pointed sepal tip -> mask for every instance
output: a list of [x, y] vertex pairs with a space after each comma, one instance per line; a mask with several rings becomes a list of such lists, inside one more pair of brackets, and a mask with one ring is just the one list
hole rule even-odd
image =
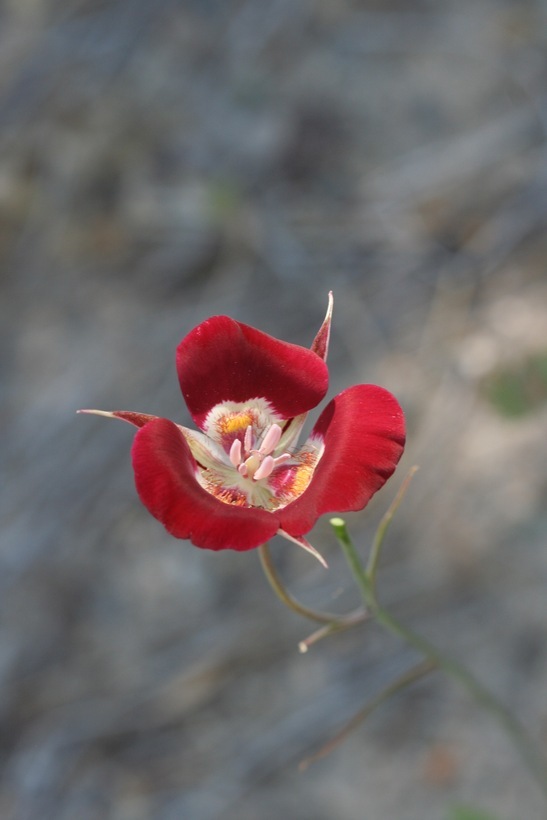
[[311, 346], [311, 350], [319, 356], [325, 362], [327, 358], [330, 336], [330, 332], [333, 310], [333, 292], [329, 290], [327, 311], [323, 322]]
[[301, 547], [315, 557], [324, 568], [328, 569], [328, 565], [326, 561], [323, 557], [306, 539], [301, 536], [297, 537], [291, 535], [282, 529], [278, 529], [277, 534], [291, 541]]

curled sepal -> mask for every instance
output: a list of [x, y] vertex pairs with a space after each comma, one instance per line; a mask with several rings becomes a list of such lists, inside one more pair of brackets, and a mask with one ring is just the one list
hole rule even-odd
[[291, 541], [301, 547], [312, 555], [326, 568], [328, 568], [328, 564], [321, 554], [304, 538], [302, 536], [296, 537], [291, 535], [282, 529], [278, 529], [277, 534]]
[[333, 309], [333, 294], [331, 290], [328, 295], [328, 303], [326, 315], [321, 327], [318, 332], [311, 346], [311, 350], [319, 356], [325, 362], [327, 358], [330, 336], [330, 332]]
[[81, 409], [76, 412], [80, 414], [90, 414], [110, 418], [120, 419], [140, 428], [157, 417], [153, 415], [132, 411], [105, 411], [94, 409]]

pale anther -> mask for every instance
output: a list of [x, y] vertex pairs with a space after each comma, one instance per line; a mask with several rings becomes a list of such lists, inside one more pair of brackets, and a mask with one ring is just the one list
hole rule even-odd
[[231, 446], [229, 456], [230, 460], [234, 467], [238, 467], [241, 463], [242, 453], [242, 442], [238, 439], [234, 439]]
[[258, 452], [262, 455], [268, 455], [273, 451], [279, 442], [282, 434], [282, 430], [280, 426], [276, 424], [272, 424], [269, 428], [263, 440]]
[[276, 467], [291, 459], [290, 453], [283, 453], [275, 458], [271, 455], [275, 450], [282, 436], [282, 427], [277, 424], [272, 424], [266, 431], [259, 449], [253, 449], [255, 438], [252, 425], [248, 425], [245, 431], [243, 442], [237, 438], [232, 441], [229, 453], [229, 460], [243, 478], [258, 481], [269, 477]]
[[258, 481], [259, 480], [268, 477], [271, 473], [275, 465], [274, 459], [270, 456], [266, 456], [260, 465], [255, 472], [253, 476], [254, 480]]
[[253, 430], [251, 425], [249, 425], [246, 430], [244, 440], [244, 448], [247, 453], [252, 449], [253, 441]]

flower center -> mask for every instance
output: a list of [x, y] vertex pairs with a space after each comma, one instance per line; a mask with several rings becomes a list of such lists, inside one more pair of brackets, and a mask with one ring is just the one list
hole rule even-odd
[[232, 443], [229, 455], [232, 464], [243, 478], [247, 478], [257, 481], [268, 477], [276, 466], [288, 461], [291, 457], [289, 453], [283, 453], [275, 458], [272, 454], [280, 441], [282, 433], [281, 427], [274, 423], [266, 431], [258, 448], [251, 424], [246, 429], [243, 440], [236, 438]]

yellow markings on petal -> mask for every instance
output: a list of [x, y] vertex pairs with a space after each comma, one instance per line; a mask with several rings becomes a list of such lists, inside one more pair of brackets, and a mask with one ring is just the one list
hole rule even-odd
[[218, 465], [219, 469], [198, 469], [196, 476], [198, 482], [204, 489], [218, 500], [226, 504], [242, 507], [246, 507], [250, 506], [248, 496], [243, 487], [234, 485], [230, 479], [230, 473], [224, 470]]
[[256, 422], [256, 415], [251, 409], [245, 410], [247, 411], [230, 413], [220, 417], [216, 421], [215, 427], [221, 440], [229, 437], [233, 438], [240, 433], [244, 434], [248, 426], [253, 426]]
[[282, 466], [273, 474], [270, 484], [276, 495], [279, 507], [283, 507], [295, 500], [307, 489], [312, 479], [317, 464], [323, 453], [324, 447], [322, 443], [318, 441], [313, 443], [309, 441], [298, 453], [294, 454], [292, 462]]
[[241, 507], [248, 507], [249, 505], [246, 494], [237, 488], [233, 487], [223, 487], [213, 483], [210, 484], [206, 482], [205, 485], [205, 489], [218, 500], [229, 505]]
[[307, 488], [312, 478], [317, 461], [317, 457], [315, 453], [307, 452], [298, 455], [299, 464], [291, 470], [291, 480], [283, 489], [283, 495], [289, 496], [294, 499], [300, 496]]
[[228, 453], [234, 439], [239, 438], [243, 441], [247, 428], [251, 426], [254, 439], [258, 439], [272, 424], [280, 422], [271, 406], [265, 399], [255, 398], [245, 402], [236, 402], [228, 401], [222, 402], [211, 409], [205, 421], [203, 429], [206, 434], [220, 444]]
[[312, 436], [298, 452], [292, 454], [288, 442], [294, 442], [305, 418], [305, 414], [298, 418], [284, 441], [284, 420], [277, 417], [266, 399], [256, 398], [247, 403], [227, 401], [214, 406], [205, 420], [203, 438], [209, 441], [209, 448], [204, 447], [201, 441], [195, 442], [185, 433], [198, 467], [196, 478], [204, 489], [222, 503], [243, 507], [254, 507], [273, 512], [286, 506], [297, 499], [308, 487], [324, 450], [324, 443], [321, 436]]

